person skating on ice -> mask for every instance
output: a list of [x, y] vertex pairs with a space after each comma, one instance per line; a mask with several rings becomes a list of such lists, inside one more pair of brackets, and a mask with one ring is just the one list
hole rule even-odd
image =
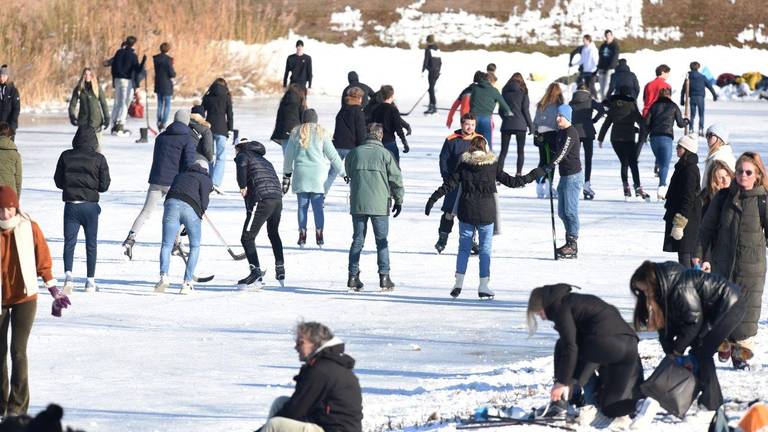
[[598, 97], [595, 86], [596, 76], [598, 68], [599, 56], [598, 50], [592, 40], [591, 35], [587, 34], [583, 36], [583, 45], [573, 50], [570, 54], [569, 63], [569, 67], [573, 66], [573, 57], [579, 55], [578, 67], [579, 73], [577, 85], [586, 85], [593, 99]]
[[619, 45], [614, 36], [611, 30], [605, 30], [604, 35], [605, 39], [598, 50], [599, 56], [597, 71], [598, 79], [600, 87], [599, 100], [604, 101], [608, 95], [609, 83], [614, 72], [618, 65], [620, 50]]
[[584, 151], [585, 173], [585, 180], [583, 192], [585, 201], [594, 199], [595, 194], [591, 187], [591, 178], [593, 151], [594, 141], [596, 133], [594, 125], [605, 113], [604, 106], [591, 97], [587, 87], [582, 84], [573, 95], [570, 102], [573, 112], [573, 125], [579, 133], [580, 140]]
[[680, 128], [684, 128], [689, 124], [689, 120], [683, 117], [679, 108], [671, 99], [671, 90], [667, 88], [661, 88], [657, 99], [647, 113], [646, 118], [647, 132], [650, 138], [650, 145], [655, 158], [655, 163], [659, 168], [659, 184], [657, 194], [660, 200], [665, 199], [667, 191], [667, 180], [671, 158], [673, 150], [674, 128], [675, 124]]
[[[714, 88], [708, 79], [698, 71], [700, 67], [700, 63], [695, 61], [690, 63], [690, 70], [688, 74], [688, 89], [690, 105], [690, 118], [691, 128], [693, 129], [695, 123], [697, 112], [699, 116], [698, 131], [698, 136], [704, 136], [704, 132], [705, 94], [708, 89], [714, 101], [718, 101], [718, 96]], [[686, 99], [686, 91], [681, 91], [680, 105], [685, 107]]]
[[[297, 40], [295, 46], [296, 52], [287, 57], [284, 75], [282, 85], [284, 89], [287, 87], [288, 83], [300, 85], [306, 89], [311, 88], [313, 76], [312, 65], [312, 60], [310, 56], [304, 53], [304, 44], [302, 40]], [[290, 81], [288, 78], [290, 74]]]
[[578, 131], [572, 126], [572, 108], [564, 103], [557, 108], [557, 124], [559, 129], [555, 139], [555, 144], [552, 150], [552, 163], [548, 166], [557, 165], [560, 178], [557, 188], [558, 200], [557, 208], [558, 214], [564, 225], [566, 234], [566, 243], [555, 251], [558, 258], [578, 258], [578, 248], [577, 243], [580, 225], [579, 218], [579, 198], [583, 184], [583, 177], [580, 158], [580, 141]]
[[426, 39], [427, 46], [425, 47], [424, 58], [422, 66], [422, 75], [426, 70], [428, 81], [429, 105], [424, 114], [432, 114], [437, 113], [435, 89], [435, 85], [440, 75], [441, 68], [442, 64], [439, 49], [435, 41], [434, 35], [428, 35]]

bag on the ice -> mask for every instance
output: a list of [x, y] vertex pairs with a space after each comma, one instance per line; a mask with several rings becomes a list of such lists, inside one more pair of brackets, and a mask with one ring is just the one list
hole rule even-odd
[[730, 432], [733, 430], [728, 425], [728, 419], [724, 411], [724, 407], [720, 406], [715, 412], [709, 426], [708, 432]]
[[673, 356], [667, 355], [656, 368], [651, 376], [640, 386], [641, 391], [647, 396], [652, 398], [659, 402], [660, 406], [673, 415], [682, 419], [692, 404], [697, 392], [696, 378], [692, 372], [684, 367], [677, 364]]
[[138, 94], [135, 94], [133, 99], [129, 106], [128, 111], [129, 116], [133, 118], [143, 118], [145, 113], [143, 104], [142, 104]]

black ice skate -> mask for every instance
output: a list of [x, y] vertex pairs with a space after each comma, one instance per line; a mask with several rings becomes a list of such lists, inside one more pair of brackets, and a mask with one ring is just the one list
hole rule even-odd
[[357, 292], [362, 291], [364, 284], [360, 281], [359, 276], [359, 272], [356, 274], [350, 274], [348, 278], [347, 286], [349, 289]]
[[300, 246], [299, 247], [303, 249], [306, 243], [306, 240], [307, 234], [305, 229], [303, 230], [300, 229], [298, 242], [296, 243]]
[[389, 276], [389, 274], [379, 274], [380, 283], [380, 287], [381, 291], [393, 291], [395, 285], [391, 280]]
[[316, 242], [318, 246], [318, 247], [322, 248], [323, 244], [324, 246], [323, 230], [321, 229], [316, 229]]
[[259, 267], [256, 267], [250, 264], [250, 274], [246, 277], [238, 281], [238, 289], [243, 290], [259, 290], [264, 286], [263, 279], [264, 272], [261, 271]]
[[650, 195], [644, 192], [643, 188], [639, 185], [635, 187], [635, 193], [636, 197], [641, 199], [647, 202], [650, 202]]
[[568, 235], [566, 238], [566, 244], [561, 247], [557, 249], [557, 259], [575, 259], [578, 257], [577, 238], [573, 236]]
[[281, 287], [284, 287], [285, 273], [285, 269], [284, 265], [275, 265], [275, 276], [276, 280], [280, 283]]

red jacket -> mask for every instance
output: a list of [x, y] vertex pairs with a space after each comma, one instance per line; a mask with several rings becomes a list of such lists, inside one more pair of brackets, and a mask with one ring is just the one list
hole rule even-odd
[[656, 101], [659, 95], [659, 91], [663, 88], [671, 89], [671, 85], [664, 79], [660, 77], [657, 77], [653, 80], [646, 84], [644, 88], [643, 99], [644, 104], [642, 112], [642, 117], [647, 118], [649, 110]]

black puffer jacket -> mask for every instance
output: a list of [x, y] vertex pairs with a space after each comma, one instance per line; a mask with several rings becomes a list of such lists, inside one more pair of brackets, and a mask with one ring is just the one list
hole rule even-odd
[[640, 113], [635, 100], [632, 97], [623, 95], [616, 95], [609, 98], [608, 109], [605, 120], [599, 132], [598, 141], [603, 141], [609, 127], [613, 126], [610, 138], [611, 142], [636, 142], [636, 133], [640, 133], [641, 140], [645, 135], [645, 121]]
[[18, 118], [20, 111], [20, 98], [18, 90], [12, 82], [8, 81], [5, 85], [0, 85], [0, 121], [8, 123], [12, 127], [14, 131], [18, 128]]
[[188, 168], [185, 172], [180, 173], [175, 177], [166, 197], [166, 200], [171, 199], [178, 199], [190, 205], [194, 210], [198, 217], [202, 218], [209, 204], [209, 195], [213, 188], [212, 181], [208, 174], [208, 170], [195, 164]]
[[370, 99], [374, 97], [375, 93], [370, 87], [363, 83], [359, 82], [358, 74], [354, 71], [348, 72], [348, 79], [349, 85], [345, 87], [342, 93], [341, 100], [342, 108], [345, 104], [345, 98], [348, 90], [353, 87], [357, 87], [363, 90], [363, 94], [362, 107], [364, 108], [368, 103]]
[[287, 403], [275, 416], [313, 423], [319, 426], [326, 432], [362, 432], [362, 397], [359, 382], [353, 370], [355, 360], [344, 352], [344, 345], [338, 338], [333, 338], [318, 349], [301, 368], [299, 373], [294, 379], [296, 383], [295, 391]]
[[[667, 252], [681, 252], [694, 253], [701, 215], [701, 202], [699, 198], [700, 188], [700, 174], [698, 166], [698, 156], [687, 150], [675, 165], [674, 172], [670, 181], [666, 197], [665, 207], [666, 211], [663, 218], [666, 222], [663, 250]], [[673, 225], [673, 220], [676, 214], [680, 214], [688, 220], [684, 230], [683, 238], [679, 241], [674, 239], [670, 236]]]
[[57, 163], [54, 178], [57, 188], [62, 189], [62, 201], [78, 201], [99, 202], [99, 193], [107, 191], [111, 182], [107, 160], [102, 154], [96, 152], [97, 140], [94, 129], [86, 128], [78, 128], [72, 142], [72, 149], [62, 152]]
[[302, 124], [301, 121], [301, 116], [305, 107], [301, 104], [300, 96], [293, 91], [287, 91], [280, 100], [276, 118], [275, 127], [270, 138], [272, 140], [287, 140], [293, 128]]
[[242, 147], [235, 158], [237, 183], [240, 189], [248, 188], [245, 200], [247, 210], [250, 212], [254, 205], [260, 201], [267, 199], [282, 199], [282, 194], [281, 183], [275, 171], [273, 166], [264, 156], [266, 152], [264, 145], [257, 141], [252, 141], [241, 145]]
[[352, 149], [361, 144], [366, 139], [366, 131], [365, 116], [360, 105], [343, 105], [336, 117], [333, 138], [333, 142], [336, 149]]
[[674, 126], [676, 122], [678, 127], [682, 128], [686, 125], [679, 108], [670, 98], [660, 96], [651, 107], [646, 119], [647, 125], [647, 132], [649, 136], [666, 136], [674, 139]]
[[173, 95], [174, 86], [172, 79], [176, 77], [176, 73], [173, 64], [173, 58], [164, 53], [160, 53], [153, 56], [153, 61], [155, 73], [154, 93], [162, 96]]
[[656, 264], [658, 286], [656, 301], [663, 310], [666, 323], [663, 329], [659, 329], [659, 340], [665, 353], [682, 355], [688, 347], [696, 347], [699, 342], [740, 298], [742, 289], [737, 285], [718, 275], [691, 269], [686, 270], [677, 262], [670, 261]]
[[629, 95], [636, 100], [640, 92], [639, 82], [636, 75], [631, 71], [628, 65], [619, 63], [611, 77], [608, 89], [606, 96], [609, 96], [619, 94], [619, 89], [625, 87], [629, 89]]
[[228, 132], [234, 129], [233, 122], [232, 99], [228, 89], [224, 86], [214, 82], [202, 99], [202, 104], [206, 113], [206, 121], [211, 124], [211, 130], [213, 134], [222, 135], [226, 136]]
[[511, 109], [511, 115], [502, 117], [501, 131], [533, 131], [529, 105], [530, 105], [528, 94], [522, 90], [518, 83], [511, 81], [506, 84], [502, 90], [502, 96]]
[[[593, 124], [599, 120], [605, 113], [604, 106], [592, 98], [588, 90], [578, 90], [573, 95], [569, 104], [572, 108], [572, 123], [578, 132], [580, 138], [592, 140], [595, 138], [596, 132]], [[596, 111], [595, 116], [591, 115], [593, 111]]]

